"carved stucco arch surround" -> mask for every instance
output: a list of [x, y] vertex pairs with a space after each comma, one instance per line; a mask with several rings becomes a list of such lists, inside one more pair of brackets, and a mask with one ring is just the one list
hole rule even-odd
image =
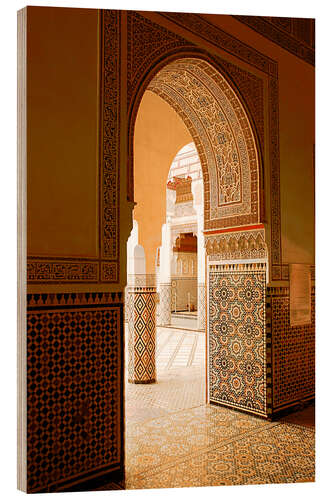
[[179, 115], [190, 132], [199, 154], [203, 173], [204, 191], [204, 230], [252, 225], [260, 223], [260, 159], [253, 130], [248, 116], [240, 99], [231, 85], [218, 69], [200, 55], [189, 55], [175, 56], [156, 67], [144, 81], [131, 112], [130, 129], [129, 182], [133, 183], [132, 170], [133, 157], [132, 153], [135, 117], [145, 89], [154, 92], [167, 102]]

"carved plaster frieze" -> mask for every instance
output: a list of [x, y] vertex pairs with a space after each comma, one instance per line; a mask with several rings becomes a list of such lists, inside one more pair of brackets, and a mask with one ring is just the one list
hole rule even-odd
[[205, 237], [205, 247], [209, 260], [249, 259], [266, 258], [268, 254], [267, 251], [267, 246], [265, 242], [265, 236], [264, 229], [260, 229], [258, 230], [234, 232], [208, 236]]

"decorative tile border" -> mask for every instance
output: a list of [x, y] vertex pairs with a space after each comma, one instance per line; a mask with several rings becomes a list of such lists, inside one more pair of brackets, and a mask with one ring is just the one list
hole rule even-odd
[[[269, 114], [269, 121], [270, 139], [269, 143], [270, 163], [270, 188], [271, 218], [270, 224], [271, 226], [271, 246], [270, 250], [271, 258], [271, 265], [282, 264], [281, 236], [281, 220], [280, 197], [280, 163], [279, 140], [279, 107], [278, 86], [278, 82], [277, 78], [270, 78], [268, 83]], [[274, 271], [272, 271], [272, 279], [274, 279]]]
[[94, 283], [98, 282], [99, 274], [99, 265], [97, 262], [70, 260], [51, 260], [29, 259], [27, 265], [27, 279], [29, 283], [49, 282], [90, 282]]
[[127, 90], [128, 106], [129, 108], [143, 74], [152, 63], [162, 57], [167, 53], [176, 49], [182, 49], [186, 46], [192, 46], [185, 39], [160, 25], [153, 22], [137, 12], [133, 11], [127, 11], [127, 51], [128, 55], [127, 76]]
[[277, 62], [266, 56], [247, 44], [244, 43], [202, 17], [198, 14], [190, 13], [182, 13], [162, 12], [159, 14], [168, 19], [197, 35], [218, 47], [235, 56], [269, 75], [277, 76]]
[[252, 16], [233, 15], [234, 18], [250, 27], [261, 35], [267, 38], [292, 54], [300, 58], [311, 65], [315, 65], [315, 19], [288, 18]]
[[[120, 11], [112, 10], [102, 10], [101, 14], [102, 18], [102, 30], [101, 99], [102, 105], [101, 142], [101, 196], [100, 217], [101, 225], [100, 244], [101, 258], [115, 260], [119, 273], [119, 194], [120, 184], [119, 175], [120, 165], [119, 161], [120, 147], [120, 23]], [[111, 280], [118, 273], [114, 271], [110, 272], [105, 264], [102, 276], [104, 281]]]
[[71, 306], [76, 305], [80, 306], [87, 305], [117, 304], [123, 302], [123, 296], [122, 292], [92, 292], [78, 293], [74, 292], [72, 293], [41, 293], [27, 294], [27, 305], [28, 309], [44, 307], [52, 307]]

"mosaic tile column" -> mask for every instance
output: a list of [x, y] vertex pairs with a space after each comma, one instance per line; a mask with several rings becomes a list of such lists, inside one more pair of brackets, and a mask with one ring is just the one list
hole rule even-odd
[[206, 313], [205, 302], [205, 284], [203, 283], [198, 283], [197, 296], [197, 326], [198, 330], [204, 330], [205, 328], [205, 317]]
[[128, 381], [131, 383], [144, 384], [156, 382], [156, 362], [155, 358], [156, 342], [156, 287], [143, 286], [130, 288], [128, 294], [129, 298], [128, 303], [128, 326], [129, 330], [128, 351]]
[[171, 325], [171, 283], [161, 283], [160, 286], [159, 309], [159, 326]]

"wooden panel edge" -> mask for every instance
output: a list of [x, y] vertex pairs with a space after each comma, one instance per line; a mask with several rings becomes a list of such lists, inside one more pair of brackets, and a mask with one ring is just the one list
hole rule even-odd
[[17, 16], [17, 130], [17, 254], [17, 488], [22, 491], [27, 492], [27, 479], [26, 475], [27, 469], [27, 436], [26, 407], [27, 403], [26, 394], [26, 262], [27, 248], [26, 225], [26, 196], [27, 152], [27, 73], [26, 69], [27, 59], [27, 7], [18, 11]]

